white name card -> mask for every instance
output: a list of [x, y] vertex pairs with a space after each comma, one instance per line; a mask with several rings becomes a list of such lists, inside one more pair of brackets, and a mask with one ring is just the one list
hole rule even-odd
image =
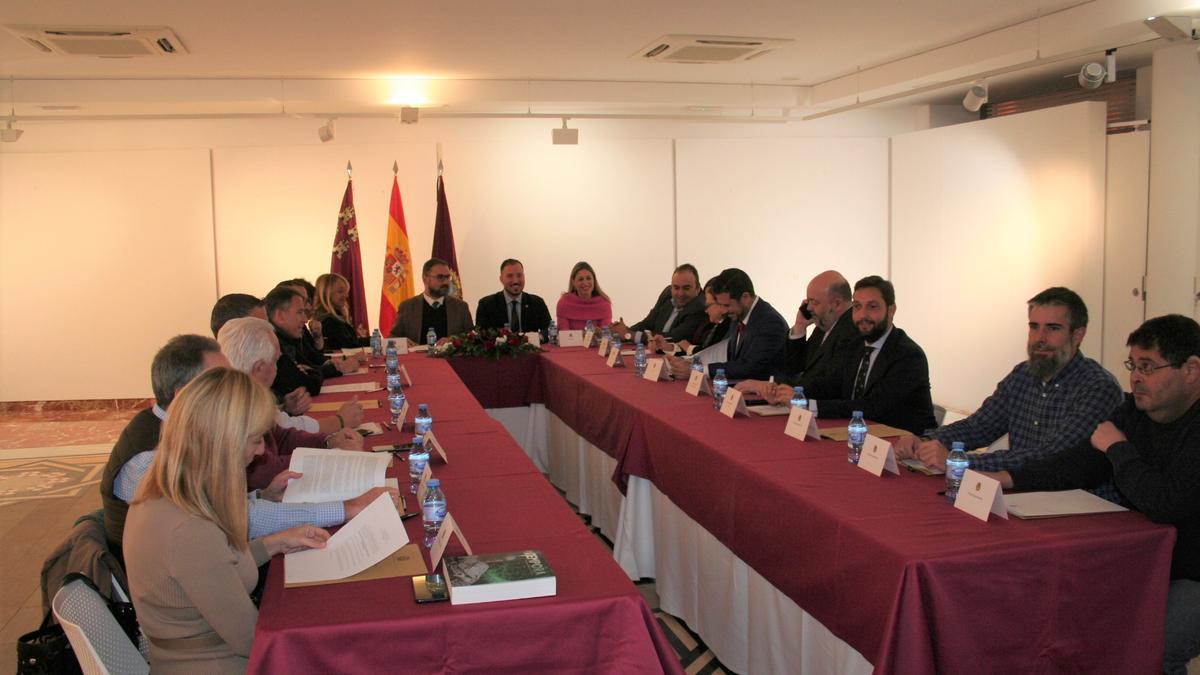
[[733, 387], [728, 387], [720, 409], [721, 413], [732, 419], [737, 415], [749, 416], [749, 412], [746, 406], [742, 393]]
[[667, 375], [664, 371], [665, 359], [650, 359], [647, 362], [643, 378], [650, 381], [657, 381], [661, 379], [667, 379]]
[[820, 440], [820, 434], [812, 411], [794, 406], [790, 411], [784, 434], [802, 441], [809, 439]]
[[560, 347], [580, 347], [584, 346], [583, 334], [583, 330], [565, 330], [558, 333], [558, 342]]
[[885, 469], [891, 473], [899, 475], [898, 467], [893, 447], [891, 443], [881, 438], [867, 434], [858, 465], [862, 469], [867, 471], [878, 477]]
[[620, 357], [620, 349], [609, 349], [608, 356], [606, 361], [606, 365], [611, 368], [616, 367], [617, 362]]
[[427, 461], [419, 480], [417, 492], [417, 505], [419, 509], [423, 503], [428, 491], [428, 482], [431, 477], [432, 479], [432, 471]]
[[443, 462], [448, 464], [448, 458], [443, 446], [434, 434], [431, 428], [424, 436], [425, 442], [429, 443], [441, 458]]
[[602, 338], [599, 344], [598, 354], [603, 357], [607, 356], [609, 348], [610, 342], [610, 338]]
[[992, 513], [1007, 520], [1008, 513], [1004, 503], [1002, 489], [1000, 483], [994, 479], [972, 470], [968, 470], [964, 473], [954, 507], [986, 522]]
[[436, 569], [442, 557], [452, 535], [457, 534], [458, 538], [468, 555], [473, 555], [472, 549], [454, 520], [451, 513], [447, 512], [430, 551], [431, 569]]
[[404, 384], [409, 387], [413, 387], [413, 382], [404, 364], [400, 364], [399, 369]]
[[531, 331], [524, 334], [526, 338], [528, 343], [536, 347], [540, 347], [541, 341], [541, 336], [539, 332], [535, 331]]
[[711, 388], [707, 374], [703, 371], [693, 371], [690, 371], [689, 381], [684, 391], [693, 396], [698, 396], [702, 393], [707, 394], [711, 394]]
[[584, 347], [590, 347], [595, 336], [595, 330], [583, 332], [582, 343]]
[[398, 355], [408, 354], [408, 339], [401, 337], [397, 338], [385, 338], [384, 349], [386, 350], [387, 346], [390, 345], [394, 346]]

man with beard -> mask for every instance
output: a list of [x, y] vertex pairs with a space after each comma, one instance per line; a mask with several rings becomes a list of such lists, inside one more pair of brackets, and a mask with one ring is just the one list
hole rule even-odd
[[521, 333], [536, 331], [545, 335], [551, 320], [546, 304], [541, 297], [524, 291], [525, 283], [523, 264], [518, 260], [509, 258], [501, 262], [499, 279], [502, 285], [502, 290], [495, 294], [481, 298], [478, 303], [475, 317], [479, 327], [486, 329], [500, 329], [507, 324], [514, 333]]
[[424, 344], [426, 334], [432, 327], [437, 338], [442, 339], [471, 329], [473, 325], [469, 308], [465, 302], [449, 294], [451, 286], [451, 273], [447, 261], [432, 257], [423, 265], [422, 276], [425, 288], [422, 294], [406, 300], [399, 305], [395, 322], [390, 332], [390, 337], [405, 337], [413, 344]]
[[1079, 444], [1055, 454], [994, 475], [1006, 489], [1041, 490], [1090, 489], [1099, 494], [1104, 486], [1114, 494], [1110, 499], [1145, 514], [1153, 522], [1175, 525], [1177, 532], [1172, 558], [1166, 610], [1163, 673], [1185, 675], [1189, 661], [1200, 654], [1200, 404], [1200, 327], [1195, 320], [1179, 315], [1167, 315], [1148, 320], [1129, 336], [1130, 358], [1126, 362], [1132, 391], [1108, 418]]
[[916, 457], [929, 467], [944, 470], [948, 445], [960, 440], [969, 448], [984, 447], [1009, 433], [1009, 448], [985, 454], [968, 453], [969, 468], [982, 471], [997, 471], [1017, 468], [1029, 460], [1045, 457], [1085, 441], [1093, 431], [1122, 401], [1122, 391], [1114, 377], [1095, 361], [1082, 355], [1079, 347], [1085, 336], [1088, 321], [1087, 306], [1075, 292], [1062, 287], [1051, 287], [1028, 300], [1029, 328], [1027, 346], [1028, 360], [1016, 366], [973, 415], [920, 437], [906, 436], [895, 442], [899, 458]]
[[853, 411], [862, 411], [866, 419], [917, 433], [936, 426], [930, 392], [928, 362], [923, 350], [901, 329], [893, 325], [896, 308], [894, 286], [879, 276], [868, 276], [855, 283], [851, 307], [852, 317], [862, 342], [845, 363], [842, 374], [840, 399], [809, 400], [819, 417], [826, 419], [842, 419], [851, 417]]

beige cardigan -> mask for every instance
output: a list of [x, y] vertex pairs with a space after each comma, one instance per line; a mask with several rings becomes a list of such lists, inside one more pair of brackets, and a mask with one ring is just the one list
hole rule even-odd
[[[154, 673], [243, 673], [246, 669], [253, 641], [257, 610], [249, 596], [258, 579], [257, 566], [270, 559], [261, 540], [252, 541], [249, 554], [230, 547], [224, 533], [212, 522], [185, 513], [164, 498], [131, 506], [128, 514], [124, 536], [126, 566], [140, 626], [151, 642], [151, 666]], [[211, 636], [215, 633], [224, 641], [218, 645], [184, 649], [163, 649], [152, 641]]]

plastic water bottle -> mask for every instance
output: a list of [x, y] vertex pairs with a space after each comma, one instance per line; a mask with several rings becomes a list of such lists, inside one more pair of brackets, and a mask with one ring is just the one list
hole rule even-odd
[[421, 435], [417, 435], [413, 437], [412, 448], [408, 456], [408, 460], [410, 481], [410, 493], [416, 493], [422, 475], [428, 462], [430, 456], [428, 446]]
[[389, 370], [386, 374], [386, 386], [389, 393], [402, 388], [402, 383], [400, 371], [398, 369], [394, 370]]
[[615, 350], [616, 357], [615, 355], [614, 367], [625, 367], [621, 350], [622, 345], [619, 337], [614, 336], [609, 348], [610, 352]]
[[375, 328], [372, 333], [370, 340], [370, 344], [373, 358], [378, 358], [383, 356], [383, 347], [382, 349], [383, 339], [379, 328]]
[[861, 456], [862, 449], [865, 443], [867, 432], [867, 427], [863, 417], [863, 411], [853, 411], [852, 418], [848, 426], [848, 461], [852, 464], [857, 465]]
[[790, 406], [795, 408], [808, 409], [808, 401], [802, 386], [795, 386], [793, 389], [793, 395], [790, 401]]
[[728, 382], [724, 368], [718, 368], [712, 382], [714, 409], [720, 409], [728, 387]]
[[635, 336], [635, 374], [639, 377], [643, 376], [646, 370], [647, 362], [646, 350], [645, 346], [639, 338]]
[[432, 356], [434, 347], [437, 341], [437, 336], [435, 330], [431, 326], [426, 333], [426, 343], [429, 349], [429, 355]]
[[548, 326], [547, 333], [547, 339], [548, 343], [557, 346], [558, 344], [558, 327], [555, 321], [551, 320]]
[[609, 339], [611, 344], [613, 336], [610, 326], [607, 325], [602, 328], [601, 333], [601, 338], [605, 338]]
[[432, 477], [427, 484], [427, 493], [422, 505], [422, 513], [424, 534], [423, 545], [427, 548], [431, 547], [446, 516], [447, 508], [445, 495], [440, 489], [440, 480]]
[[423, 436], [428, 433], [432, 426], [433, 420], [429, 412], [428, 405], [422, 402], [418, 407], [417, 413], [414, 420], [415, 433]]
[[693, 355], [691, 365], [691, 370], [697, 372], [703, 373], [705, 369], [701, 359], [699, 355]]
[[954, 503], [960, 488], [964, 472], [970, 467], [965, 452], [964, 442], [956, 441], [952, 443], [951, 450], [946, 460], [946, 497], [948, 502]]
[[391, 423], [398, 428], [402, 422], [400, 416], [406, 402], [406, 398], [401, 387], [397, 387], [394, 389], [389, 389], [388, 396], [388, 402], [391, 415]]
[[398, 354], [395, 346], [392, 341], [388, 341], [386, 349], [386, 354], [385, 361], [388, 372], [394, 371], [398, 369]]

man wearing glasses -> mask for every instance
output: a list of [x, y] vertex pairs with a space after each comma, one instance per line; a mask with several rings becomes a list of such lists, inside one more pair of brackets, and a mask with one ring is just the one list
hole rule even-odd
[[1187, 673], [1187, 663], [1200, 653], [1200, 404], [1200, 327], [1195, 320], [1179, 315], [1167, 315], [1148, 320], [1129, 336], [1130, 358], [1126, 362], [1132, 391], [1110, 417], [1096, 427], [1089, 440], [1058, 454], [994, 475], [1006, 489], [1029, 490], [1089, 489], [1099, 494], [1103, 486], [1115, 493], [1114, 501], [1141, 512], [1154, 522], [1173, 524], [1177, 530], [1168, 592], [1163, 673]]
[[1086, 305], [1077, 293], [1062, 287], [1051, 287], [1028, 300], [1028, 360], [1014, 367], [975, 413], [964, 419], [920, 436], [909, 435], [898, 439], [896, 446], [899, 458], [917, 457], [928, 467], [944, 470], [948, 447], [955, 441], [962, 441], [968, 449], [988, 446], [1008, 433], [1008, 448], [984, 454], [969, 453], [970, 468], [980, 471], [997, 471], [1015, 468], [1030, 460], [1043, 458], [1081, 443], [1122, 401], [1120, 385], [1099, 363], [1082, 355], [1079, 349], [1086, 333], [1088, 318]]
[[468, 331], [474, 326], [468, 304], [450, 294], [451, 280], [450, 268], [447, 262], [438, 258], [431, 258], [423, 265], [422, 274], [424, 289], [422, 294], [404, 301], [399, 305], [395, 322], [390, 332], [390, 337], [404, 337], [414, 344], [423, 344], [428, 331], [431, 327], [439, 341], [450, 335]]

